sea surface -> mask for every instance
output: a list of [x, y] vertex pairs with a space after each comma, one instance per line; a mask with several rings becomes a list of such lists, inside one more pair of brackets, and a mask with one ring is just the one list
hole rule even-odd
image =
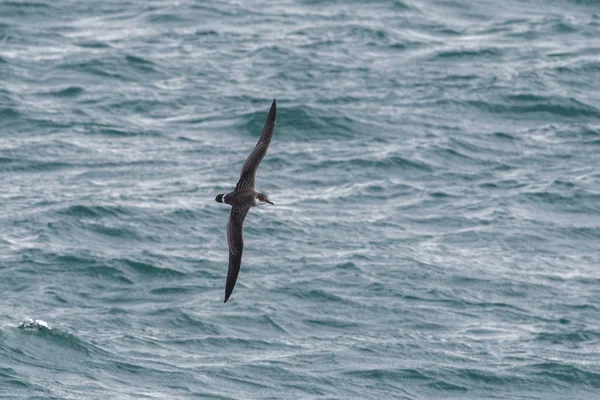
[[[503, 1], [354, 1], [284, 0], [280, 1], [0, 0], [0, 399], [600, 399], [600, 2], [591, 0]], [[277, 124], [270, 151], [258, 170], [257, 185], [276, 205], [252, 208], [245, 222], [245, 244], [241, 273], [230, 301], [223, 303], [228, 257], [226, 230], [230, 207], [215, 202], [215, 195], [233, 190], [243, 162], [256, 143], [273, 99], [277, 99]]]

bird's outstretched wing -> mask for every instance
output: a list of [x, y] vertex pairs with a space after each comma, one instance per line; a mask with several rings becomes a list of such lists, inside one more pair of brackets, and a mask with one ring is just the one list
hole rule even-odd
[[233, 291], [240, 270], [243, 247], [243, 222], [250, 208], [238, 209], [234, 207], [231, 212], [228, 224], [227, 233], [229, 252], [229, 264], [225, 292], [225, 298], [224, 302], [227, 302]]
[[276, 117], [276, 101], [273, 100], [266, 122], [261, 135], [255, 147], [247, 159], [242, 168], [239, 180], [236, 186], [236, 190], [249, 187], [254, 187], [255, 183], [255, 177], [257, 169], [259, 165], [267, 153], [270, 142], [274, 132]]

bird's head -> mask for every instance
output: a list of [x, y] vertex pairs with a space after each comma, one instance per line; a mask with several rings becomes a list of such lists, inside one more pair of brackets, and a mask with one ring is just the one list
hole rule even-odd
[[256, 197], [257, 203], [258, 204], [264, 204], [268, 203], [269, 204], [274, 205], [274, 203], [270, 201], [267, 195], [263, 193], [258, 193]]

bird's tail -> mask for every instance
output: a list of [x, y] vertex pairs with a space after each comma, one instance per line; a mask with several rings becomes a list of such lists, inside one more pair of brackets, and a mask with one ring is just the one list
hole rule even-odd
[[215, 201], [220, 203], [224, 203], [224, 200], [225, 194], [218, 194], [215, 199]]

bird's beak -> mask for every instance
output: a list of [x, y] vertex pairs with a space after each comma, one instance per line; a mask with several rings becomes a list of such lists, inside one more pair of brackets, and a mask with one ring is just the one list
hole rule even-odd
[[272, 205], [274, 205], [274, 203], [269, 200], [266, 200], [266, 202]]

